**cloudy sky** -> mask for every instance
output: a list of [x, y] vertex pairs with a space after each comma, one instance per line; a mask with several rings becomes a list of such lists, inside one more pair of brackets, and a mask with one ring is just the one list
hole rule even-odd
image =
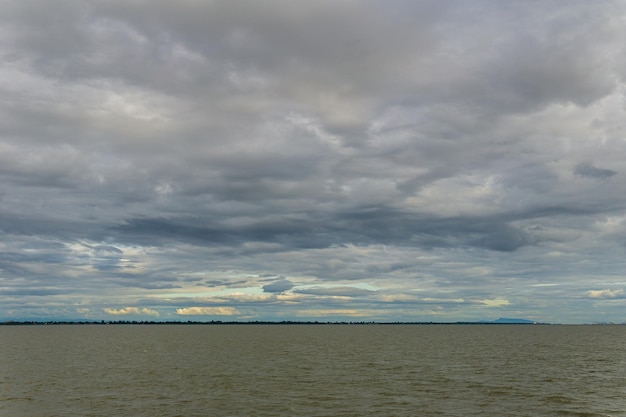
[[453, 321], [520, 317], [542, 321], [572, 323], [626, 320], [626, 4], [622, 1], [437, 1], [217, 1], [171, 0], [44, 1], [2, 0], [0, 12], [0, 319], [153, 320], [240, 320]]

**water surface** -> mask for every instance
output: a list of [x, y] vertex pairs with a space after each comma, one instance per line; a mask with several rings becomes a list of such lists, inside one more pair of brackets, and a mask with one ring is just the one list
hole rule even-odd
[[0, 415], [13, 417], [158, 416], [335, 416], [626, 416], [626, 326], [456, 325], [56, 325], [52, 326], [0, 326]]

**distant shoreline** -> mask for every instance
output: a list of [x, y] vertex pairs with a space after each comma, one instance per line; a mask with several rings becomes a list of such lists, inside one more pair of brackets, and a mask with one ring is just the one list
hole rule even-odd
[[491, 322], [487, 321], [475, 322], [457, 321], [459, 322], [363, 322], [341, 321], [234, 321], [6, 321], [0, 322], [0, 326], [49, 325], [549, 325], [553, 323], [527, 322]]
[[406, 325], [425, 326], [448, 325], [462, 325], [481, 326], [479, 325], [500, 326], [567, 325], [626, 325], [626, 323], [601, 322], [587, 323], [559, 323], [537, 322], [513, 322], [491, 321], [467, 321], [445, 322], [383, 322], [369, 321], [365, 322], [347, 321], [221, 321], [217, 320], [213, 321], [134, 321], [130, 320], [104, 321], [64, 321], [60, 320], [56, 321], [32, 321], [28, 320], [20, 321], [9, 321], [0, 322], [0, 326], [61, 326], [65, 325], [78, 326], [94, 325], [99, 326], [115, 325], [113, 326], [128, 325], [152, 326], [159, 325], [183, 326], [216, 325], [214, 326], [226, 325], [268, 325], [277, 326], [300, 325], [346, 325], [353, 326], [376, 325]]

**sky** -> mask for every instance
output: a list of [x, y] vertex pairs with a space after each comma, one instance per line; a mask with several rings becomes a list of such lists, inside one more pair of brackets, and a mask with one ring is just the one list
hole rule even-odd
[[58, 0], [3, 0], [0, 10], [0, 320], [286, 321], [471, 321], [513, 317], [556, 323], [626, 322], [626, 2], [616, 0], [330, 1]]

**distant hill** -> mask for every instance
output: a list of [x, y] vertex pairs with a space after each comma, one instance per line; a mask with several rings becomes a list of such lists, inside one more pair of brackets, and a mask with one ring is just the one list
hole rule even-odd
[[491, 323], [500, 324], [531, 324], [535, 323], [534, 321], [525, 319], [517, 318], [498, 318], [498, 319], [491, 322]]

